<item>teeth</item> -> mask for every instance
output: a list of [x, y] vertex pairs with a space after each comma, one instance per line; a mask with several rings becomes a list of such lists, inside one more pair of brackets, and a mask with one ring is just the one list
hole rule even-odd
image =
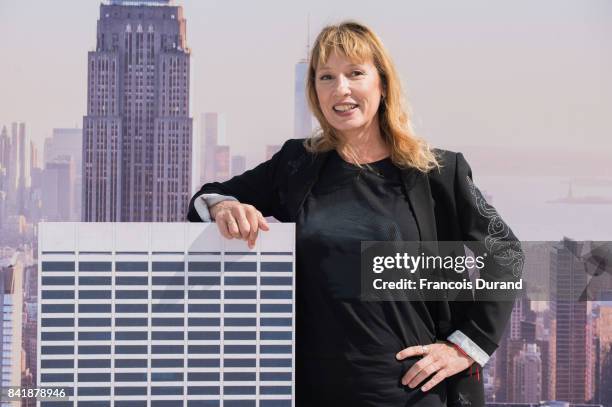
[[334, 110], [345, 112], [352, 109], [356, 107], [358, 105], [350, 104], [344, 104], [342, 105], [338, 105], [334, 107]]

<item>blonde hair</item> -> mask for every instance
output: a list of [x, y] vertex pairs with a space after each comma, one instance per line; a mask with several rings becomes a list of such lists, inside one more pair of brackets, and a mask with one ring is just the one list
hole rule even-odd
[[427, 143], [415, 135], [411, 125], [410, 117], [406, 108], [400, 81], [394, 65], [391, 59], [378, 36], [365, 25], [352, 21], [346, 21], [336, 25], [326, 26], [319, 34], [311, 51], [306, 87], [309, 106], [321, 127], [317, 134], [307, 139], [304, 144], [307, 150], [314, 153], [328, 151], [341, 146], [342, 141], [334, 129], [326, 120], [320, 108], [315, 86], [316, 70], [319, 65], [326, 63], [330, 55], [338, 53], [360, 63], [371, 59], [380, 76], [384, 96], [381, 100], [378, 112], [379, 123], [382, 136], [390, 149], [392, 162], [402, 168], [415, 168], [423, 172], [440, 167], [435, 155]]

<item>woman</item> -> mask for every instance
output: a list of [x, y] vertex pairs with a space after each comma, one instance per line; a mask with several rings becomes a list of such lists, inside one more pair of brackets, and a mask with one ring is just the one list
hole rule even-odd
[[[351, 21], [323, 28], [312, 49], [307, 84], [309, 103], [322, 128], [318, 136], [305, 140], [290, 140], [268, 161], [226, 182], [205, 184], [189, 203], [189, 221], [215, 221], [224, 237], [245, 239], [252, 248], [260, 230], [269, 230], [264, 217], [273, 216], [283, 222], [296, 222], [296, 406], [403, 406], [484, 405], [482, 380], [468, 371], [479, 372], [497, 346], [511, 311], [512, 302], [390, 302], [363, 302], [359, 300], [360, 241], [465, 241], [486, 242], [492, 240], [511, 242], [517, 240], [471, 182], [471, 169], [461, 154], [432, 149], [411, 131], [409, 117], [403, 105], [399, 77], [381, 41], [368, 27]], [[520, 255], [520, 252], [488, 246], [494, 256]]]

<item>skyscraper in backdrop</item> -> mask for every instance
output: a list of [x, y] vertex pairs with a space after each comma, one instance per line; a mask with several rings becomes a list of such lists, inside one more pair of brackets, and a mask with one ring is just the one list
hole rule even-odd
[[10, 139], [5, 127], [0, 134], [0, 167], [4, 167], [4, 170], [0, 172], [2, 179], [3, 188], [6, 195], [6, 207], [7, 215], [25, 215], [27, 208], [28, 190], [31, 185], [31, 161], [32, 151], [30, 142], [26, 132], [25, 123], [21, 122], [13, 122], [11, 125], [11, 134]]
[[[70, 197], [57, 197], [69, 204], [71, 208], [66, 218], [55, 218], [55, 221], [78, 221], [81, 217], [81, 213], [82, 181], [81, 177], [82, 161], [82, 129], [78, 128], [54, 128], [50, 138], [45, 139], [44, 148], [44, 163], [45, 169], [42, 174], [43, 179], [50, 176], [53, 179], [62, 179], [48, 173], [57, 169], [57, 165], [48, 165], [51, 163], [56, 163], [58, 159], [63, 162], [72, 161], [73, 175], [69, 178], [71, 183], [69, 189]], [[42, 199], [45, 203], [43, 212], [49, 209], [47, 199]], [[45, 188], [49, 187], [45, 181], [42, 187], [44, 193]], [[47, 212], [46, 219], [52, 219]], [[68, 186], [58, 185], [61, 188], [68, 188]]]
[[307, 100], [306, 87], [306, 82], [308, 71], [308, 63], [307, 59], [301, 59], [295, 66], [294, 106], [294, 138], [306, 138], [310, 136], [313, 130], [313, 117], [309, 108]]
[[[10, 259], [4, 258], [0, 260], [0, 308], [3, 322], [0, 328], [0, 355], [2, 355], [2, 362], [0, 366], [0, 390], [4, 395], [9, 387], [20, 387], [22, 370], [22, 323], [23, 289], [22, 285], [23, 267], [19, 254], [14, 254]], [[0, 404], [3, 407], [16, 407], [20, 405], [18, 401], [11, 402], [3, 400]]]
[[8, 169], [10, 157], [10, 151], [11, 147], [10, 140], [6, 127], [4, 125], [0, 131], [0, 229], [2, 231], [5, 221], [7, 206], [7, 189], [9, 181], [8, 174]]
[[230, 149], [226, 142], [226, 122], [224, 114], [216, 112], [206, 112], [201, 115], [200, 160], [200, 181], [199, 186], [205, 183], [217, 181], [219, 182], [226, 181], [230, 176]]
[[183, 221], [190, 196], [191, 176], [192, 124], [189, 107], [190, 63], [190, 51], [186, 43], [186, 23], [182, 7], [173, 5], [171, 0], [112, 0], [101, 4], [97, 30], [96, 50], [88, 53], [88, 83], [87, 114], [83, 120], [82, 217], [84, 221], [162, 222]]
[[246, 157], [242, 155], [233, 155], [231, 159], [231, 175], [232, 177], [244, 173], [246, 170]]
[[555, 338], [555, 396], [557, 400], [564, 400], [573, 403], [584, 403], [590, 400], [594, 394], [594, 385], [593, 381], [595, 374], [591, 356], [593, 349], [593, 334], [590, 319], [592, 302], [579, 300], [581, 294], [587, 284], [587, 275], [584, 271], [584, 265], [574, 253], [579, 253], [576, 248], [578, 243], [574, 241], [564, 240], [555, 249], [551, 256], [551, 287], [554, 291], [551, 303], [551, 308], [554, 312]]
[[42, 196], [44, 204], [43, 211], [44, 218], [48, 221], [62, 221], [71, 220], [73, 204], [73, 189], [75, 184], [74, 177], [74, 162], [71, 156], [58, 156], [52, 161], [47, 162], [43, 175], [42, 192]]

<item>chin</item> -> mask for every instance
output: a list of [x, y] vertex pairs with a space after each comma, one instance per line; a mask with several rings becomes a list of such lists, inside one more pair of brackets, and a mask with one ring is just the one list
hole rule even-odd
[[329, 122], [335, 129], [340, 130], [354, 130], [364, 126], [366, 123], [362, 120], [357, 118], [353, 118], [349, 120], [341, 121], [340, 121], [335, 118], [333, 118], [337, 120], [329, 121]]
[[358, 130], [364, 127], [363, 124], [349, 125], [348, 126], [345, 122], [343, 125], [335, 126], [333, 127], [337, 130], [340, 131], [349, 132]]

